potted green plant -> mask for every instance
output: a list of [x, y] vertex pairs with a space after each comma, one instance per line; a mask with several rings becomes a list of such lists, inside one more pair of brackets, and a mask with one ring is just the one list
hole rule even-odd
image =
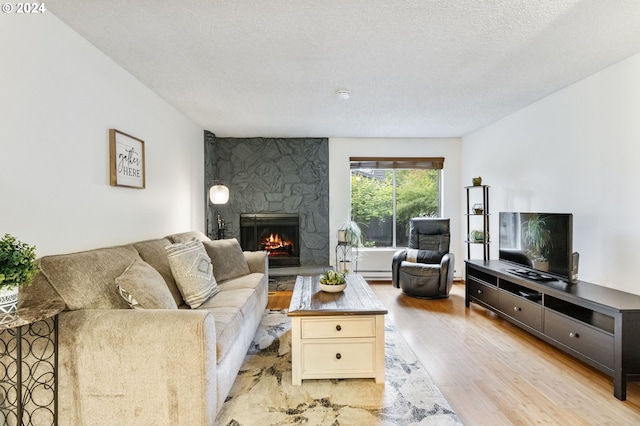
[[24, 243], [18, 240], [10, 234], [6, 234], [0, 241], [0, 314], [5, 313], [11, 313], [17, 311], [18, 295], [19, 288], [30, 284], [38, 270], [38, 266], [36, 260], [35, 247]]
[[352, 247], [363, 247], [364, 243], [365, 237], [361, 229], [358, 224], [354, 221], [347, 221], [340, 229], [338, 232], [338, 241]]
[[523, 242], [527, 251], [527, 256], [532, 260], [534, 268], [545, 271], [548, 270], [549, 263], [546, 257], [549, 250], [552, 246], [551, 232], [547, 229], [546, 219], [539, 214], [535, 214], [527, 221], [522, 224], [523, 230], [522, 234]]
[[[353, 268], [351, 266], [354, 261], [356, 266], [361, 254], [358, 249], [365, 246], [365, 236], [359, 225], [355, 221], [349, 220], [338, 230], [338, 244], [343, 246], [343, 248], [348, 247], [349, 249], [344, 251], [349, 253], [349, 256], [345, 256], [339, 263], [337, 266], [338, 270], [357, 270], [357, 267]], [[355, 248], [355, 251], [350, 249]]]
[[320, 289], [327, 292], [338, 292], [344, 290], [346, 287], [346, 276], [348, 273], [348, 271], [341, 272], [337, 272], [333, 270], [329, 270], [324, 272], [320, 279]]

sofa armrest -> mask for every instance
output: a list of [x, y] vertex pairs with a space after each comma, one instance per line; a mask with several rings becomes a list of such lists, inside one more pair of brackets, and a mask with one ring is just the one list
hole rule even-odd
[[216, 415], [216, 334], [214, 318], [210, 312], [197, 310], [115, 310], [81, 310], [64, 312], [59, 315], [59, 414], [60, 424], [142, 425], [167, 424], [212, 425]]
[[269, 266], [268, 263], [268, 256], [266, 251], [245, 251], [243, 253], [247, 261], [251, 273], [262, 273], [267, 274]]

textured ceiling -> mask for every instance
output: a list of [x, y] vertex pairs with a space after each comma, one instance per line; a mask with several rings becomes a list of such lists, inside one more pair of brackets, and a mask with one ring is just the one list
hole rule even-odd
[[[640, 0], [325, 0], [214, 1], [206, 0], [159, 1], [149, 0], [57, 0], [46, 4], [50, 11], [197, 124], [223, 137], [454, 137], [464, 135], [640, 51]], [[334, 96], [337, 89], [348, 89], [352, 96], [346, 101]]]

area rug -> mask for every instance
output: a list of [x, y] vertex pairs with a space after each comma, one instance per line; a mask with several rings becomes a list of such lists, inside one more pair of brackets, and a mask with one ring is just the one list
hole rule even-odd
[[270, 276], [269, 281], [268, 292], [282, 291], [293, 291], [297, 276], [295, 275], [286, 275], [284, 276]]
[[385, 384], [376, 384], [373, 379], [315, 380], [303, 380], [302, 386], [291, 386], [291, 322], [285, 311], [267, 311], [264, 316], [232, 389], [216, 420], [216, 425], [235, 426], [274, 425], [329, 425], [333, 426], [350, 425], [461, 425], [462, 423], [390, 320], [385, 318], [385, 357], [386, 379]]

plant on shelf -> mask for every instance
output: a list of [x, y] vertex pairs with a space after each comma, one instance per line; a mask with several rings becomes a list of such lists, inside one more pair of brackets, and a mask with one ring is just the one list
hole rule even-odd
[[552, 242], [550, 230], [546, 228], [547, 224], [545, 218], [538, 214], [534, 214], [529, 220], [523, 223], [522, 228], [522, 234], [523, 242], [527, 251], [527, 255], [534, 263], [535, 269], [548, 270], [548, 261], [547, 257], [549, 249], [552, 248]]
[[365, 238], [364, 234], [358, 224], [354, 221], [347, 221], [340, 229], [338, 232], [338, 241], [352, 247], [363, 247], [365, 243]]
[[329, 270], [324, 272], [320, 279], [320, 284], [331, 285], [341, 285], [346, 283], [346, 276], [348, 271], [341, 272], [337, 272], [333, 270]]
[[[469, 241], [478, 243], [483, 242], [489, 242], [489, 234], [490, 233], [479, 230], [472, 230], [469, 235]], [[485, 237], [486, 234], [486, 239]]]
[[0, 241], [0, 290], [9, 290], [22, 287], [30, 284], [38, 269], [35, 252], [35, 247], [19, 241], [10, 234], [6, 234]]
[[11, 234], [6, 234], [0, 241], [0, 324], [6, 324], [14, 321], [18, 318], [16, 314], [18, 303], [18, 294], [19, 288], [30, 284], [38, 270], [35, 253], [35, 248], [17, 240]]

